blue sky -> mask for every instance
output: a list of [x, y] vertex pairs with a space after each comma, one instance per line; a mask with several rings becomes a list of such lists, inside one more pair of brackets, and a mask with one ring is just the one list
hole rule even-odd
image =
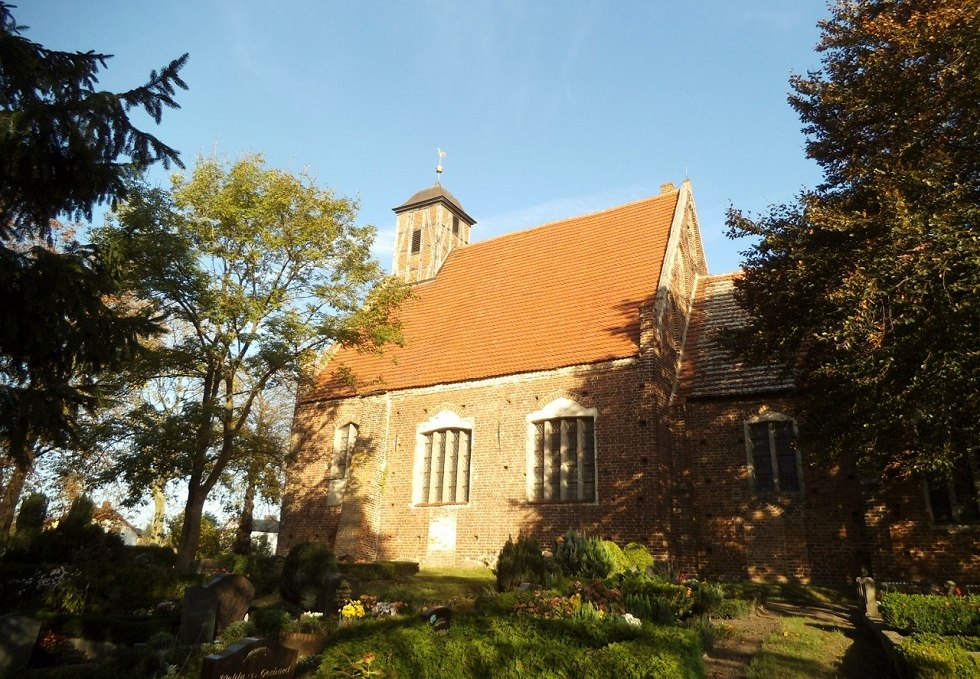
[[[263, 152], [269, 165], [295, 171], [310, 168], [322, 184], [361, 201], [360, 221], [379, 227], [376, 255], [389, 268], [394, 219], [391, 208], [434, 182], [437, 146], [447, 151], [442, 182], [477, 221], [474, 241], [657, 194], [661, 183], [691, 178], [711, 272], [736, 269], [741, 246], [724, 238], [724, 211], [731, 204], [751, 212], [792, 199], [801, 188], [819, 183], [818, 166], [805, 158], [800, 121], [786, 102], [789, 75], [819, 67], [817, 21], [828, 14], [824, 0], [587, 1], [579, 0], [380, 2], [209, 0], [157, 2], [130, 0], [15, 0], [18, 23], [30, 26], [26, 36], [53, 49], [92, 50], [113, 54], [100, 85], [117, 91], [143, 82], [150, 72], [186, 51], [191, 57], [182, 74], [191, 89], [178, 95], [182, 109], [166, 112], [156, 134], [180, 151], [189, 168], [200, 154], [232, 159], [245, 152]], [[151, 180], [166, 185], [166, 173], [158, 168]]]

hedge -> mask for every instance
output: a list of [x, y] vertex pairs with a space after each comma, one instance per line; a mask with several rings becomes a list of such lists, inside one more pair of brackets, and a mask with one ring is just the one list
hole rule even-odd
[[909, 669], [909, 675], [918, 679], [973, 679], [980, 676], [980, 659], [963, 648], [955, 637], [945, 637], [935, 634], [921, 634], [908, 638], [897, 647], [898, 654]]
[[885, 626], [904, 633], [932, 633], [946, 635], [974, 635], [980, 633], [980, 595], [962, 596], [944, 596], [916, 594], [884, 593], [881, 598], [881, 612]]

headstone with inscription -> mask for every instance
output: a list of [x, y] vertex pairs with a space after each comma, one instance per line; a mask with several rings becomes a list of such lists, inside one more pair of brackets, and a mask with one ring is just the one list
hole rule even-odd
[[297, 651], [283, 646], [274, 640], [251, 638], [251, 637], [230, 646], [220, 653], [207, 656], [203, 661], [201, 669], [201, 679], [290, 679], [294, 677], [297, 655]]
[[218, 606], [216, 591], [206, 586], [196, 585], [188, 588], [184, 595], [178, 639], [181, 644], [195, 644], [209, 643], [214, 640]]
[[243, 620], [254, 598], [255, 588], [247, 578], [239, 574], [227, 574], [216, 577], [205, 586], [214, 591], [217, 605], [216, 610], [215, 635], [219, 635], [232, 623]]

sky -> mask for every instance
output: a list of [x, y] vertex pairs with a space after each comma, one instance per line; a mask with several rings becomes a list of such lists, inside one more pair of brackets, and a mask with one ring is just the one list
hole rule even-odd
[[[181, 75], [190, 88], [177, 94], [180, 110], [166, 110], [159, 126], [136, 114], [133, 119], [179, 151], [189, 171], [201, 155], [232, 161], [246, 153], [263, 153], [270, 167], [314, 173], [319, 184], [360, 202], [359, 221], [379, 228], [374, 253], [390, 271], [395, 219], [391, 209], [436, 181], [437, 147], [444, 150], [442, 182], [476, 221], [474, 241], [656, 195], [662, 183], [691, 180], [711, 273], [736, 270], [745, 245], [725, 238], [724, 214], [730, 206], [757, 213], [771, 204], [787, 202], [821, 180], [817, 165], [806, 159], [800, 121], [786, 101], [790, 76], [819, 68], [817, 22], [828, 14], [824, 0], [615, 0], [433, 0], [429, 1], [227, 0], [10, 0], [27, 37], [51, 49], [112, 54], [99, 86], [117, 92], [143, 84], [151, 72], [186, 52], [191, 56]], [[158, 166], [150, 173], [150, 183], [169, 186], [169, 172]]]
[[[691, 180], [711, 273], [736, 270], [744, 246], [725, 237], [724, 214], [730, 206], [757, 214], [770, 205], [792, 201], [801, 189], [820, 183], [819, 167], [805, 157], [803, 127], [786, 100], [789, 76], [819, 68], [817, 22], [828, 14], [825, 0], [703, 0], [699, 1], [477, 0], [388, 1], [258, 0], [14, 0], [14, 15], [29, 38], [51, 49], [101, 52], [114, 55], [99, 81], [102, 88], [118, 91], [142, 84], [151, 72], [187, 51], [191, 56], [181, 75], [190, 88], [177, 94], [180, 110], [166, 110], [161, 124], [134, 117], [180, 153], [189, 170], [201, 155], [232, 161], [246, 153], [263, 153], [268, 166], [314, 173], [319, 184], [360, 201], [359, 221], [379, 228], [374, 253], [390, 271], [395, 207], [434, 182], [438, 147], [446, 152], [441, 183], [476, 221], [474, 241], [656, 195], [662, 183]], [[169, 172], [156, 167], [150, 182], [167, 187]]]

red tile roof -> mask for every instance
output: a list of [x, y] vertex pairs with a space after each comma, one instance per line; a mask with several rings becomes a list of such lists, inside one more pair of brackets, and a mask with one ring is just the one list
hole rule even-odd
[[734, 299], [734, 280], [741, 274], [730, 273], [699, 278], [682, 360], [681, 381], [681, 395], [688, 397], [729, 396], [787, 390], [793, 387], [792, 380], [783, 374], [779, 366], [750, 365], [736, 359], [719, 340], [718, 334], [726, 328], [737, 327], [745, 322], [746, 314]]
[[441, 384], [585, 364], [637, 355], [639, 348], [639, 306], [654, 301], [679, 192], [675, 189], [657, 196], [604, 211], [557, 222], [462, 247], [452, 251], [435, 279], [417, 285], [415, 298], [404, 303], [401, 308], [405, 346], [387, 347], [381, 356], [340, 349], [306, 398], [333, 398], [352, 394], [336, 374], [339, 367], [349, 368], [357, 379], [359, 393]]

